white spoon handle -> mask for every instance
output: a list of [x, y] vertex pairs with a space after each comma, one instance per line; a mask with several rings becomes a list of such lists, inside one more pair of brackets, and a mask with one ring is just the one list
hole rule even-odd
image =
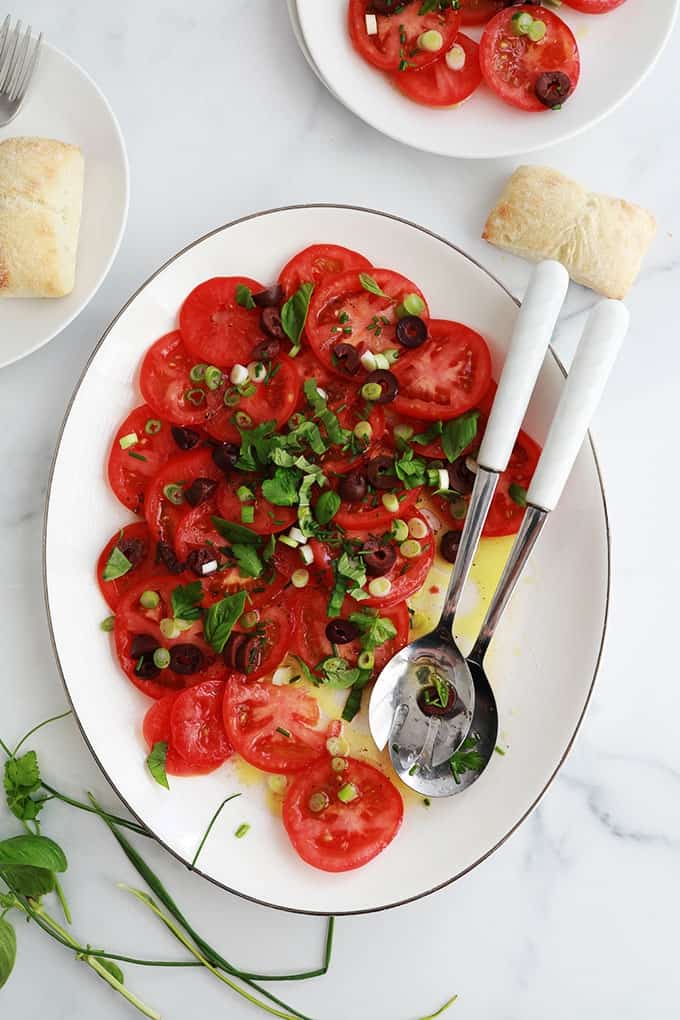
[[527, 495], [527, 503], [547, 511], [553, 510], [557, 504], [582, 444], [629, 326], [629, 314], [622, 302], [607, 300], [598, 304], [590, 314], [562, 393], [560, 401]]
[[500, 473], [506, 468], [567, 292], [569, 277], [565, 267], [554, 261], [545, 261], [538, 264], [534, 270], [517, 318], [510, 347], [501, 374], [497, 392], [478, 456], [478, 463], [486, 469]]

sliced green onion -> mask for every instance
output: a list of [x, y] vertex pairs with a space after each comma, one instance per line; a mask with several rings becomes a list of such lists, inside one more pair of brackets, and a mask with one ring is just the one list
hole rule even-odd
[[181, 505], [184, 501], [182, 485], [172, 483], [163, 487], [163, 494], [169, 501], [175, 505]]
[[350, 752], [350, 746], [346, 739], [341, 736], [336, 737], [330, 737], [326, 742], [326, 746], [328, 751], [332, 757], [347, 757]]
[[546, 23], [539, 19], [534, 19], [527, 33], [530, 40], [534, 42], [539, 42], [545, 37], [547, 30]]
[[400, 552], [403, 557], [407, 559], [412, 559], [418, 557], [421, 553], [421, 545], [416, 539], [409, 539], [400, 544]]
[[373, 432], [370, 422], [366, 421], [360, 421], [354, 428], [353, 433], [356, 439], [367, 444], [370, 442]]
[[242, 411], [237, 411], [235, 415], [235, 421], [237, 426], [241, 428], [247, 428], [253, 425], [252, 418], [248, 414]]
[[310, 796], [308, 803], [309, 810], [315, 813], [321, 813], [330, 803], [328, 795], [325, 791], [317, 791]]
[[145, 425], [145, 430], [146, 434], [151, 435], [155, 435], [159, 433], [162, 429], [162, 422], [157, 419], [148, 419]]
[[255, 509], [251, 503], [247, 505], [242, 505], [241, 510], [241, 522], [245, 524], [250, 524], [254, 523], [254, 519]]
[[373, 669], [375, 661], [373, 652], [369, 651], [364, 651], [360, 653], [357, 661], [360, 669], [365, 670], [369, 670]]
[[396, 495], [392, 493], [383, 493], [382, 498], [382, 502], [385, 509], [392, 513], [396, 513], [399, 509], [399, 501]]
[[442, 34], [436, 30], [427, 30], [419, 35], [417, 42], [419, 48], [427, 52], [438, 52], [442, 47], [444, 42]]
[[421, 297], [414, 293], [406, 295], [402, 303], [397, 306], [396, 310], [396, 314], [399, 319], [408, 316], [420, 316], [425, 310], [425, 304]]
[[249, 823], [242, 823], [236, 830], [234, 834], [236, 838], [241, 839], [247, 834], [251, 827]]
[[185, 392], [185, 399], [189, 401], [192, 405], [197, 407], [202, 405], [206, 399], [205, 391], [199, 388], [193, 388]]
[[365, 383], [361, 389], [361, 394], [364, 399], [370, 401], [375, 401], [381, 396], [382, 388], [379, 383]]
[[163, 636], [168, 639], [178, 638], [181, 632], [176, 620], [170, 617], [161, 619], [159, 626]]
[[192, 382], [200, 382], [204, 380], [206, 371], [208, 367], [206, 364], [200, 363], [192, 366], [189, 372], [189, 376]]
[[428, 528], [425, 522], [421, 518], [413, 517], [408, 522], [408, 530], [411, 537], [415, 539], [422, 539], [426, 537], [428, 533]]
[[160, 597], [157, 591], [151, 590], [145, 590], [140, 596], [139, 601], [141, 606], [146, 609], [154, 609], [160, 604]]
[[169, 668], [171, 658], [169, 650], [159, 646], [153, 653], [153, 662], [156, 667], [161, 670]]
[[223, 375], [220, 369], [212, 365], [208, 365], [205, 370], [205, 383], [209, 390], [217, 390], [222, 385], [223, 379]]
[[512, 16], [511, 20], [513, 31], [518, 35], [527, 35], [533, 23], [533, 16], [527, 12], [519, 12]]
[[284, 794], [287, 788], [287, 777], [284, 775], [269, 775], [267, 779], [267, 784], [272, 793], [279, 795]]
[[294, 571], [291, 577], [291, 581], [294, 587], [299, 588], [303, 588], [307, 586], [310, 577], [309, 572], [305, 569], [299, 569]]
[[278, 541], [287, 546], [294, 549], [298, 547], [298, 543], [287, 535], [283, 534], [278, 536]]
[[342, 787], [340, 789], [337, 795], [339, 800], [343, 803], [349, 803], [355, 800], [359, 795], [357, 788], [351, 783], [347, 783]]
[[259, 621], [260, 615], [257, 610], [252, 610], [245, 613], [240, 619], [239, 623], [242, 628], [247, 629], [251, 629], [255, 627]]
[[136, 432], [132, 432], [123, 436], [119, 440], [119, 445], [121, 449], [126, 450], [140, 442]]
[[405, 442], [411, 439], [414, 434], [414, 428], [405, 424], [397, 424], [394, 429], [394, 434], [395, 438]]
[[247, 367], [250, 380], [254, 383], [259, 383], [265, 380], [267, 373], [267, 367], [261, 362], [251, 362]]
[[237, 390], [231, 388], [226, 390], [224, 396], [223, 401], [226, 406], [235, 406], [239, 403], [240, 399], [240, 395]]
[[184, 632], [190, 630], [196, 621], [183, 620], [185, 619], [177, 618], [174, 620], [176, 627], [180, 632]]
[[115, 615], [111, 615], [101, 621], [100, 625], [100, 629], [105, 632], [109, 632], [113, 631], [115, 624]]
[[333, 757], [331, 760], [331, 767], [334, 772], [341, 772], [345, 770], [349, 767], [349, 763], [345, 757]]
[[249, 502], [255, 499], [255, 495], [251, 489], [244, 485], [238, 487], [236, 493], [238, 498], [241, 503]]
[[289, 419], [288, 424], [290, 429], [293, 430], [297, 429], [301, 424], [305, 422], [306, 419], [303, 413], [295, 412]]
[[369, 594], [374, 597], [383, 597], [389, 594], [392, 588], [392, 584], [388, 577], [376, 577], [371, 580], [368, 586]]
[[389, 365], [393, 365], [398, 359], [400, 354], [399, 350], [395, 349], [386, 349], [382, 353]]
[[401, 543], [407, 539], [409, 534], [409, 528], [405, 521], [401, 519], [395, 519], [392, 523], [391, 536], [396, 542]]

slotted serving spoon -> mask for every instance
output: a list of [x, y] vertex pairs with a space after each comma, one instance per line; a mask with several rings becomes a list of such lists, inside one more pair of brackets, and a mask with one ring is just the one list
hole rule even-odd
[[[450, 776], [449, 760], [469, 732], [475, 708], [475, 692], [472, 674], [453, 637], [453, 621], [501, 472], [505, 471], [570, 282], [566, 270], [557, 262], [545, 261], [535, 267], [517, 319], [484, 437], [477, 459], [478, 467], [464, 527], [439, 622], [433, 631], [406, 646], [386, 665], [375, 682], [369, 705], [369, 725], [378, 749], [389, 745], [393, 764], [406, 783], [421, 792], [436, 793], [440, 781]], [[420, 678], [422, 671], [434, 671], [448, 682], [456, 693], [452, 710], [438, 717], [425, 714], [418, 705], [424, 689]]]
[[[597, 305], [589, 317], [527, 495], [527, 509], [498, 585], [491, 600], [474, 646], [467, 659], [475, 691], [474, 709], [469, 732], [476, 756], [475, 767], [455, 774], [446, 759], [429, 771], [421, 767], [421, 754], [415, 772], [412, 764], [404, 771], [404, 756], [398, 751], [391, 750], [391, 759], [401, 778], [415, 789], [433, 796], [449, 796], [460, 792], [478, 779], [493, 754], [497, 739], [498, 719], [495, 698], [484, 668], [484, 659], [489, 645], [550, 512], [557, 504], [588, 430], [589, 425], [629, 326], [629, 313], [621, 302], [605, 301]], [[432, 761], [438, 760], [436, 724], [434, 735], [428, 734], [430, 744], [434, 750]]]

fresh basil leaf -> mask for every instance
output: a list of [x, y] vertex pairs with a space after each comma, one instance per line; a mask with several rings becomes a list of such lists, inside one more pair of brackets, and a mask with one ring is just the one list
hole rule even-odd
[[146, 762], [149, 772], [155, 781], [163, 788], [170, 789], [166, 771], [166, 765], [168, 746], [167, 742], [163, 741], [159, 741], [154, 744], [146, 760]]
[[303, 659], [296, 655], [290, 655], [298, 664], [301, 672], [307, 682], [315, 684], [318, 684], [318, 678], [313, 673], [309, 666]]
[[256, 578], [260, 577], [264, 569], [263, 564], [258, 553], [252, 545], [234, 543], [231, 548], [242, 576]]
[[62, 850], [54, 841], [47, 837], [38, 835], [29, 834], [13, 837], [0, 842], [0, 870], [9, 865], [28, 866], [47, 869], [51, 871], [62, 872], [67, 869], [67, 859]]
[[415, 434], [411, 437], [411, 441], [419, 445], [427, 445], [443, 434], [443, 422], [439, 421], [435, 421], [425, 432]]
[[344, 689], [352, 687], [360, 678], [361, 671], [356, 667], [351, 667], [347, 661], [339, 656], [331, 656], [322, 661], [319, 666], [320, 677], [323, 685], [331, 688]]
[[283, 448], [277, 448], [272, 450], [271, 457], [271, 461], [277, 466], [289, 468], [293, 466], [295, 462], [295, 457]]
[[457, 418], [446, 422], [442, 432], [442, 447], [448, 462], [454, 462], [476, 437], [478, 428], [479, 411], [473, 410], [466, 413]]
[[243, 284], [237, 284], [235, 291], [236, 303], [250, 311], [256, 307], [254, 302], [251, 288]]
[[365, 610], [352, 613], [348, 619], [358, 626], [362, 634], [360, 642], [362, 650], [371, 651], [397, 636], [397, 631], [392, 621], [388, 618], [375, 615]]
[[245, 526], [229, 521], [217, 516], [211, 516], [211, 520], [216, 529], [221, 536], [231, 543], [238, 543], [241, 545], [250, 545], [259, 546], [262, 542], [262, 537]]
[[319, 392], [315, 379], [306, 379], [303, 387], [306, 399], [325, 428], [330, 443], [334, 445], [345, 446], [352, 436], [352, 432], [342, 427], [336, 414], [328, 408], [327, 401]]
[[509, 487], [508, 492], [512, 500], [519, 506], [523, 508], [527, 507], [527, 489], [516, 483], [512, 483]]
[[222, 653], [234, 626], [243, 613], [246, 600], [246, 594], [244, 590], [235, 594], [227, 596], [211, 606], [206, 615], [204, 625], [204, 635], [206, 640], [218, 654]]
[[3, 869], [1, 873], [6, 882], [16, 893], [33, 899], [37, 899], [54, 891], [55, 887], [55, 877], [53, 872], [47, 869], [28, 866], [8, 866]]
[[116, 544], [111, 551], [102, 573], [102, 577], [104, 581], [113, 581], [123, 576], [132, 569], [132, 564]]
[[4, 786], [7, 804], [13, 815], [21, 820], [27, 821], [36, 819], [43, 806], [43, 799], [34, 800], [31, 795], [40, 789], [40, 774], [37, 756], [34, 751], [29, 751], [18, 759], [10, 758], [6, 760], [4, 768]]
[[395, 458], [395, 473], [397, 478], [403, 482], [405, 488], [411, 489], [425, 484], [427, 465], [422, 459], [416, 457], [410, 448], [403, 453], [401, 457]]
[[374, 278], [368, 274], [363, 272], [359, 274], [359, 281], [365, 290], [377, 296], [383, 297], [390, 301], [394, 300], [382, 290]]
[[0, 918], [0, 989], [5, 985], [11, 974], [15, 964], [17, 947], [16, 942], [16, 936], [14, 928], [6, 919]]
[[173, 618], [188, 621], [194, 621], [199, 619], [201, 615], [200, 604], [204, 595], [203, 588], [200, 581], [195, 581], [176, 587], [172, 592], [171, 598]]
[[449, 761], [454, 780], [459, 785], [461, 777], [466, 771], [474, 771], [479, 772], [484, 768], [485, 762], [484, 758], [477, 750], [479, 743], [479, 736], [475, 732], [465, 739], [460, 748], [454, 753]]
[[289, 468], [277, 467], [272, 478], [262, 481], [262, 495], [273, 505], [290, 507], [298, 504], [298, 495], [299, 477], [296, 471]]
[[347, 552], [343, 552], [337, 562], [336, 569], [338, 574], [354, 582], [356, 586], [361, 587], [365, 584], [367, 579], [366, 568], [362, 561], [349, 556]]
[[330, 618], [339, 616], [346, 595], [348, 584], [348, 579], [336, 572], [335, 582], [327, 607], [326, 615]]
[[306, 322], [311, 295], [314, 288], [313, 283], [305, 282], [299, 288], [283, 305], [281, 311], [281, 322], [284, 331], [292, 343], [294, 347], [298, 345]]
[[240, 470], [251, 472], [255, 471], [268, 463], [270, 452], [273, 446], [278, 440], [276, 434], [276, 423], [273, 419], [259, 424], [251, 429], [239, 428], [241, 443], [238, 459], [236, 465]]
[[423, 0], [418, 13], [421, 16], [437, 11], [444, 11], [448, 9], [457, 10], [459, 9], [459, 0]]
[[342, 719], [346, 721], [351, 722], [361, 708], [362, 695], [365, 687], [372, 675], [372, 671], [368, 670], [359, 670], [360, 675], [351, 689], [342, 713]]
[[314, 515], [318, 523], [323, 526], [329, 523], [333, 518], [339, 509], [341, 504], [340, 496], [335, 491], [329, 490], [321, 494], [314, 509]]

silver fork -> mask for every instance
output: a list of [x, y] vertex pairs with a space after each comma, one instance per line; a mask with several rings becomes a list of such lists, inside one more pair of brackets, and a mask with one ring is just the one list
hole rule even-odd
[[37, 66], [43, 35], [39, 34], [37, 40], [32, 39], [32, 30], [30, 24], [22, 36], [22, 22], [18, 20], [13, 30], [11, 26], [11, 16], [7, 15], [0, 29], [0, 127], [9, 124], [17, 114], [24, 99], [29, 85]]

